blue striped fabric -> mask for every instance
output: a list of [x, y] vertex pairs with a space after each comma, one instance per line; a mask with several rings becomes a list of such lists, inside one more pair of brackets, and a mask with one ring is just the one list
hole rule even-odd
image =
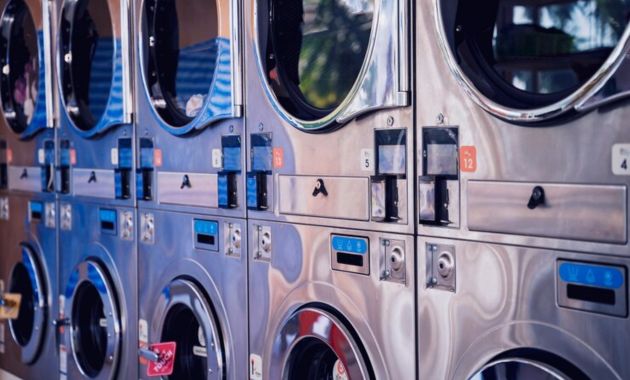
[[215, 39], [192, 45], [180, 50], [176, 78], [176, 86], [177, 100], [180, 108], [185, 110], [187, 101], [194, 95], [206, 95], [212, 84], [213, 76], [217, 61], [218, 45]]
[[114, 51], [114, 42], [112, 37], [107, 37], [98, 39], [90, 74], [90, 85], [88, 97], [90, 111], [94, 117], [98, 120], [104, 112], [110, 95], [110, 89], [112, 84]]

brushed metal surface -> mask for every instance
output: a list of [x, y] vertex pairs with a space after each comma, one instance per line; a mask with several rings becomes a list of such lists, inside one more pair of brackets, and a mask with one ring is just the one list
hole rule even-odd
[[[468, 229], [478, 231], [528, 235], [623, 244], [627, 239], [627, 190], [625, 186], [607, 186], [568, 184], [522, 183], [486, 181], [468, 181], [467, 196], [467, 207]], [[544, 189], [545, 203], [533, 209], [526, 207], [535, 186], [540, 186]]]
[[[379, 269], [380, 241], [398, 241], [405, 242], [406, 252], [404, 266], [407, 273], [413, 273], [415, 256], [413, 238], [402, 235], [250, 220], [248, 224], [251, 231], [257, 225], [270, 227], [274, 238], [271, 260], [255, 257], [257, 242], [252, 240], [255, 234], [250, 234], [249, 297], [250, 354], [262, 356], [262, 375], [264, 379], [280, 379], [289, 358], [289, 347], [278, 333], [287, 320], [298, 310], [313, 308], [343, 317], [345, 330], [353, 332], [352, 338], [363, 347], [363, 361], [372, 367], [374, 379], [408, 380], [416, 378], [415, 329], [414, 316], [415, 276], [408, 276], [403, 284], [382, 280]], [[370, 265], [372, 269], [368, 275], [331, 270], [331, 234], [356, 236], [370, 239]]]
[[[630, 329], [630, 319], [558, 307], [556, 298], [557, 264], [558, 260], [572, 260], [600, 264], [628, 266], [630, 261], [626, 258], [485, 243], [418, 237], [418, 284], [417, 305], [418, 311], [419, 379], [468, 379], [497, 355], [519, 348], [537, 349], [545, 353], [537, 359], [546, 360], [548, 365], [557, 369], [559, 364], [549, 353], [559, 356], [575, 366], [591, 379], [630, 379], [630, 367], [625, 353], [630, 349], [626, 334], [619, 333]], [[425, 244], [453, 245], [457, 256], [457, 289], [454, 293], [426, 287], [428, 279], [425, 274]]]
[[8, 165], [8, 184], [9, 190], [16, 191], [21, 191], [34, 193], [41, 192], [42, 188], [41, 169], [39, 166], [18, 166]]
[[[331, 177], [301, 176], [290, 176], [280, 175], [278, 179], [278, 188], [279, 210], [280, 214], [289, 214], [318, 217], [324, 217], [367, 221], [369, 217], [369, 178]], [[320, 193], [314, 196], [314, 190], [319, 180], [322, 180], [327, 191], [327, 195]]]
[[[218, 176], [215, 174], [190, 173], [177, 172], [157, 172], [157, 197], [159, 203], [198, 206], [216, 208], [218, 207], [218, 185], [217, 180]], [[184, 178], [188, 178], [190, 186], [184, 186]]]
[[115, 199], [115, 173], [113, 170], [95, 169], [86, 169], [72, 168], [72, 191], [75, 196], [82, 196], [96, 198]]

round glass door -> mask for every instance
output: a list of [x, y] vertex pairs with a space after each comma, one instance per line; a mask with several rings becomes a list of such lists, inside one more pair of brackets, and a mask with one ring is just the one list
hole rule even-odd
[[171, 127], [181, 128], [188, 125], [196, 118], [201, 118], [206, 108], [210, 109], [210, 117], [232, 107], [231, 88], [231, 70], [229, 34], [229, 9], [224, 9], [214, 0], [146, 0], [144, 4], [144, 33], [145, 59], [144, 74], [146, 87], [153, 107], [161, 119]]
[[22, 361], [27, 364], [31, 364], [37, 359], [45, 334], [48, 312], [46, 301], [47, 293], [43, 273], [36, 255], [32, 248], [25, 243], [20, 246], [23, 259], [12, 268], [8, 292], [21, 294], [21, 300], [18, 317], [9, 321], [9, 326], [13, 339], [21, 348]]
[[38, 35], [34, 20], [26, 3], [22, 0], [10, 0], [5, 6], [1, 21], [0, 52], [0, 63], [2, 70], [0, 81], [0, 97], [2, 101], [2, 110], [10, 128], [17, 134], [24, 133], [35, 116], [39, 90], [40, 72], [38, 46]]
[[362, 347], [342, 322], [332, 314], [326, 311], [312, 308], [304, 308], [293, 313], [281, 327], [275, 341], [271, 366], [271, 376], [275, 378], [290, 379], [368, 379], [373, 378], [372, 371], [364, 360]]
[[626, 26], [630, 17], [630, 2], [623, 0], [598, 1], [594, 0], [553, 0], [549, 1], [525, 0], [515, 2], [507, 0], [485, 1], [464, 0], [457, 2], [438, 0], [443, 29], [442, 42], [449, 47], [451, 67], [476, 96], [485, 108], [499, 115], [510, 115], [509, 110], [540, 110], [526, 117], [535, 119], [550, 114], [554, 115], [566, 109], [567, 104], [576, 102], [579, 96], [597, 85], [602, 85], [607, 78], [606, 71], [612, 72], [613, 61], [619, 61], [622, 57], [621, 47], [628, 39]]
[[106, 113], [111, 91], [114, 72], [115, 41], [114, 40], [112, 20], [107, 0], [65, 0], [62, 13], [59, 37], [60, 71], [61, 89], [66, 112], [76, 127], [83, 131], [91, 131]]
[[375, 4], [373, 0], [258, 0], [259, 15], [258, 30], [261, 62], [266, 80], [273, 95], [282, 108], [293, 117], [305, 121], [313, 121], [331, 117], [340, 106], [347, 100], [359, 78], [366, 59], [373, 27]]
[[79, 264], [71, 274], [66, 291], [67, 296], [65, 315], [69, 317], [69, 325], [70, 343], [74, 360], [81, 373], [90, 378], [97, 379], [113, 379], [119, 354], [120, 336], [121, 331], [117, 301], [109, 276], [97, 262], [86, 261]]
[[497, 361], [490, 363], [478, 372], [472, 376], [469, 380], [498, 380], [502, 379], [519, 380], [567, 380], [572, 379], [562, 373], [557, 369], [551, 367], [543, 363], [525, 359], [506, 359]]
[[196, 284], [188, 280], [176, 279], [163, 289], [154, 316], [159, 325], [157, 333], [161, 342], [176, 342], [176, 353], [173, 373], [167, 378], [173, 380], [202, 379], [223, 379], [225, 375], [224, 371], [226, 359], [223, 352], [223, 344], [217, 320], [207, 297]]

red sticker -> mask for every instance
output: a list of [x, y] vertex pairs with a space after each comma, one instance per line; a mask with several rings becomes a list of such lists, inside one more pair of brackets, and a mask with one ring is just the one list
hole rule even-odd
[[283, 148], [279, 147], [274, 147], [273, 150], [273, 167], [276, 168], [281, 168], [284, 166], [283, 155]]
[[151, 361], [147, 367], [147, 376], [153, 377], [160, 376], [168, 376], [172, 374], [174, 369], [175, 356], [176, 352], [176, 342], [165, 342], [161, 343], [156, 343], [149, 346], [150, 350], [157, 354], [159, 360], [155, 361]]
[[70, 152], [70, 164], [72, 165], [76, 165], [77, 161], [76, 149], [70, 149], [69, 154]]
[[460, 170], [463, 172], [476, 172], [477, 168], [477, 154], [475, 146], [460, 146]]
[[155, 149], [154, 152], [154, 166], [157, 167], [161, 167], [163, 162], [163, 158], [162, 151], [161, 149]]
[[13, 160], [13, 152], [11, 148], [8, 148], [6, 152], [7, 157], [6, 157], [8, 165], [9, 164], [11, 164]]

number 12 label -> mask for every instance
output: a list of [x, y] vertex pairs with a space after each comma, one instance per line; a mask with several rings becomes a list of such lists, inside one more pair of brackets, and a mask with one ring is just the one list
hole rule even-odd
[[630, 175], [630, 144], [614, 144], [612, 148], [612, 159], [611, 161], [613, 174], [618, 175]]

